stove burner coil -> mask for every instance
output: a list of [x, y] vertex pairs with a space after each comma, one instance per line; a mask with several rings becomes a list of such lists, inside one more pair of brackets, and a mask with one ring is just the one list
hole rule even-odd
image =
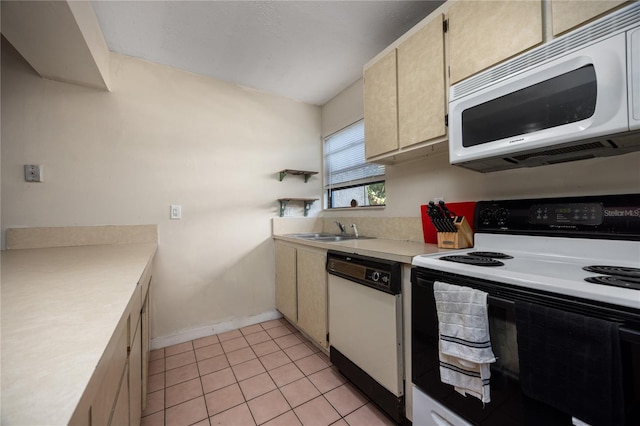
[[612, 275], [618, 277], [626, 277], [631, 278], [640, 279], [640, 268], [625, 267], [613, 266], [605, 266], [595, 265], [593, 266], [587, 266], [583, 268], [583, 270], [600, 274], [607, 275]]
[[476, 252], [472, 252], [468, 253], [469, 256], [473, 256], [490, 258], [499, 259], [511, 259], [514, 257], [500, 252], [479, 251], [474, 251]]
[[504, 263], [488, 257], [482, 257], [466, 255], [452, 255], [440, 257], [439, 259], [454, 262], [472, 265], [477, 266], [503, 266]]
[[637, 280], [632, 278], [628, 278], [612, 276], [597, 276], [595, 277], [589, 277], [585, 278], [585, 281], [592, 283], [619, 287], [637, 290], [640, 290], [640, 279]]

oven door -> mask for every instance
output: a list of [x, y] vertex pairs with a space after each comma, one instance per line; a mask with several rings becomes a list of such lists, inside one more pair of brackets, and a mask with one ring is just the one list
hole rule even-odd
[[[571, 416], [545, 404], [529, 398], [521, 392], [519, 381], [519, 365], [514, 300], [522, 300], [554, 307], [567, 306], [573, 301], [559, 300], [555, 295], [539, 294], [523, 289], [507, 288], [499, 284], [423, 268], [413, 268], [412, 276], [412, 381], [421, 391], [454, 414], [475, 425], [528, 425], [539, 424], [542, 418], [545, 425], [572, 425]], [[489, 321], [492, 348], [497, 360], [491, 367], [491, 402], [484, 404], [476, 398], [461, 396], [451, 386], [440, 382], [438, 350], [438, 322], [433, 291], [434, 281], [477, 288], [488, 293]], [[621, 328], [621, 346], [623, 358], [623, 373], [627, 424], [640, 424], [640, 332]], [[445, 419], [451, 414], [437, 413]], [[414, 406], [414, 412], [419, 408]]]

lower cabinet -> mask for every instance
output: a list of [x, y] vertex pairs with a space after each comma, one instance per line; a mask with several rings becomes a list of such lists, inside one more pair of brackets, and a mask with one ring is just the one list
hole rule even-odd
[[142, 338], [142, 316], [140, 319], [135, 330], [129, 355], [129, 373], [128, 377], [129, 395], [129, 401], [128, 424], [131, 426], [139, 426], [143, 408], [142, 388], [143, 389], [143, 373], [142, 355], [143, 351]]
[[139, 282], [127, 310], [121, 319], [79, 403], [69, 424], [83, 426], [139, 426], [145, 401], [142, 395], [146, 395], [147, 385], [149, 342], [149, 305], [148, 298], [151, 279], [151, 265], [148, 265]]
[[297, 325], [312, 340], [323, 347], [328, 348], [327, 291], [326, 256], [326, 250], [317, 249], [299, 245], [276, 241], [276, 307], [286, 318]]

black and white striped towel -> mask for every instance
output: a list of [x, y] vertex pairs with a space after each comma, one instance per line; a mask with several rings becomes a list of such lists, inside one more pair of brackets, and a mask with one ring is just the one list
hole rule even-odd
[[440, 373], [442, 382], [453, 385], [457, 391], [464, 395], [468, 394], [477, 397], [485, 403], [490, 402], [490, 369], [489, 364], [496, 360], [492, 350], [489, 332], [487, 300], [487, 293], [467, 287], [458, 286], [435, 281], [434, 286], [434, 293], [439, 324]]

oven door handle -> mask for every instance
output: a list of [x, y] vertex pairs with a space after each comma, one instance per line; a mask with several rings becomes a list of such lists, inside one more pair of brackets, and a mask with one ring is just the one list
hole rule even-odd
[[[633, 343], [640, 344], [640, 331], [626, 327], [620, 325], [619, 329], [619, 333], [620, 339], [624, 341]], [[504, 299], [496, 296], [488, 295], [488, 303], [497, 307], [511, 310], [515, 309], [515, 302], [511, 300]]]

